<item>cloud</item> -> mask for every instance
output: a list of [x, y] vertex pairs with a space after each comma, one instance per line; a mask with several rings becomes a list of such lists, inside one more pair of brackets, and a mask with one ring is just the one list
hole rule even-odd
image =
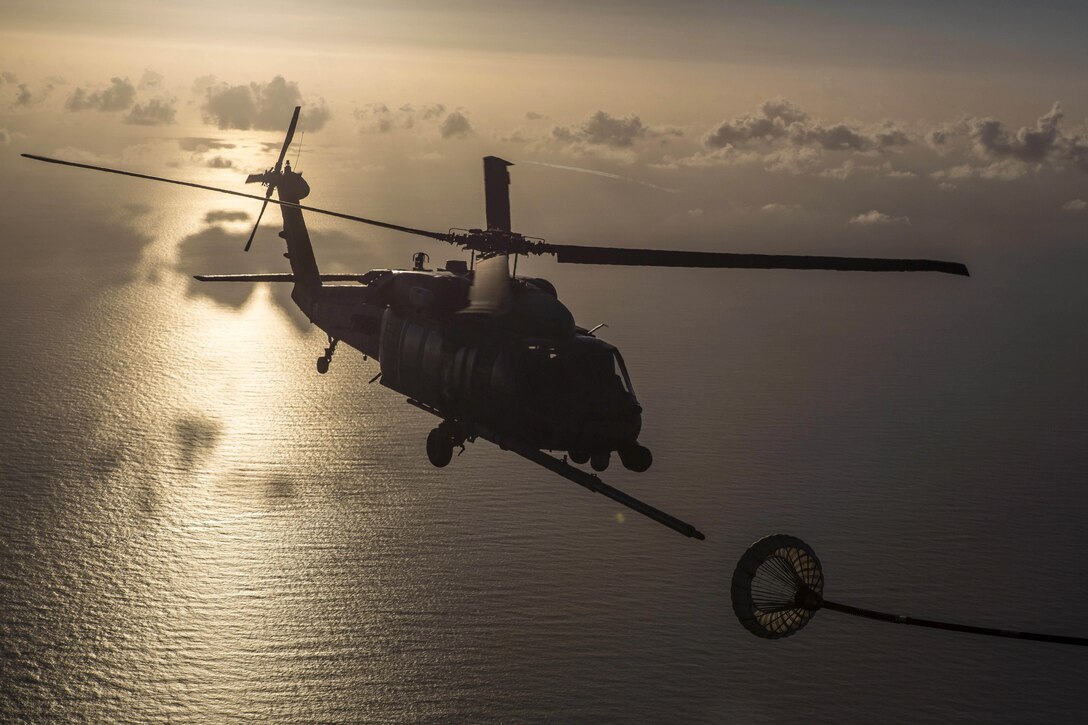
[[209, 168], [222, 169], [226, 169], [233, 168], [234, 164], [231, 160], [221, 156], [216, 156], [207, 160], [204, 165]]
[[799, 211], [803, 208], [799, 205], [795, 204], [773, 203], [765, 204], [761, 209], [761, 211], [767, 213], [790, 213]]
[[221, 222], [237, 222], [248, 221], [250, 218], [250, 214], [244, 211], [228, 210], [211, 210], [205, 216], [205, 222], [211, 224]]
[[900, 216], [896, 217], [872, 209], [871, 211], [858, 215], [850, 219], [848, 223], [861, 226], [876, 225], [906, 224], [910, 224], [910, 219], [906, 216]]
[[18, 85], [19, 91], [12, 105], [14, 107], [28, 107], [33, 103], [34, 98], [27, 84], [23, 83]]
[[167, 100], [155, 98], [143, 104], [137, 102], [124, 120], [129, 124], [152, 126], [174, 124], [176, 112], [173, 99]]
[[217, 84], [218, 80], [215, 75], [210, 74], [196, 77], [191, 86], [191, 90], [194, 95], [201, 96], [205, 96], [208, 90]]
[[418, 108], [410, 104], [405, 104], [393, 111], [384, 103], [371, 103], [357, 109], [353, 113], [354, 117], [360, 124], [360, 130], [365, 133], [386, 133], [397, 130], [406, 130], [414, 128], [419, 122], [436, 122], [445, 111], [445, 106], [441, 104], [426, 105]]
[[546, 120], [549, 116], [533, 111], [528, 111], [525, 115], [526, 119], [531, 121], [542, 120]]
[[0, 72], [0, 85], [6, 84], [18, 84], [18, 77], [12, 72], [8, 71]]
[[798, 123], [791, 126], [789, 136], [790, 142], [796, 145], [813, 145], [831, 151], [839, 150], [858, 151], [863, 151], [870, 148], [870, 141], [858, 131], [843, 123], [825, 127], [820, 125], [806, 126]]
[[668, 136], [681, 136], [683, 132], [677, 128], [665, 126], [651, 126], [642, 122], [638, 115], [614, 116], [602, 110], [590, 115], [580, 122], [568, 125], [554, 126], [549, 134], [539, 139], [541, 146], [552, 144], [570, 155], [603, 158], [626, 164], [635, 162], [637, 158], [636, 147], [651, 139], [659, 139], [662, 145]]
[[1059, 102], [1055, 102], [1049, 112], [1040, 117], [1034, 127], [1023, 127], [1013, 133], [1000, 121], [992, 118], [976, 119], [969, 123], [969, 134], [980, 156], [994, 158], [1011, 158], [1028, 163], [1049, 160], [1074, 166], [1082, 171], [1088, 172], [1088, 141], [1077, 135], [1068, 135], [1062, 132], [1060, 125], [1065, 115]]
[[1023, 127], [1016, 134], [1010, 134], [1001, 121], [991, 118], [974, 120], [970, 126], [970, 135], [982, 156], [1013, 157], [1023, 161], [1041, 161], [1052, 151], [1059, 137], [1058, 125], [1064, 115], [1059, 104], [1055, 103], [1049, 112], [1038, 119], [1034, 128]]
[[1010, 181], [1020, 178], [1032, 172], [1038, 172], [1042, 169], [1042, 164], [1028, 164], [1013, 158], [1009, 158], [982, 166], [966, 163], [933, 172], [929, 175], [935, 179], [953, 179], [957, 180], [975, 178]]
[[1065, 117], [1060, 103], [1055, 102], [1049, 111], [1037, 119], [1034, 125], [1013, 131], [1001, 121], [992, 117], [978, 118], [965, 118], [955, 122], [942, 124], [926, 134], [927, 143], [942, 154], [963, 147], [967, 142], [975, 157], [1004, 164], [1000, 166], [993, 164], [973, 170], [967, 175], [1001, 179], [1018, 178], [1034, 168], [1038, 170], [1044, 164], [1059, 168], [1074, 168], [1088, 173], [1088, 139], [1077, 133], [1066, 133], [1060, 128]]
[[447, 115], [440, 125], [439, 130], [443, 139], [456, 138], [463, 138], [473, 134], [473, 128], [467, 117], [459, 111], [454, 111]]
[[729, 121], [724, 121], [705, 135], [702, 141], [707, 148], [718, 149], [728, 146], [741, 146], [750, 141], [768, 141], [784, 137], [788, 134], [789, 125], [807, 120], [808, 114], [785, 99], [774, 99], [763, 103], [755, 114], [744, 114]]
[[868, 164], [858, 164], [853, 158], [848, 158], [840, 166], [827, 169], [820, 172], [821, 177], [844, 181], [849, 178], [862, 175], [875, 176], [882, 176], [886, 178], [914, 178], [918, 175], [910, 171], [894, 169], [890, 161], [878, 165]]
[[783, 139], [793, 146], [810, 146], [829, 151], [880, 151], [911, 144], [909, 136], [892, 121], [885, 121], [875, 128], [867, 130], [841, 122], [829, 125], [813, 120], [807, 112], [785, 99], [779, 98], [764, 102], [755, 113], [745, 114], [721, 123], [703, 136], [703, 146], [712, 149], [720, 149], [730, 146], [741, 148], [753, 142], [768, 144]]
[[161, 73], [146, 68], [137, 86], [139, 90], [156, 90], [162, 88], [164, 79]]
[[762, 156], [762, 161], [766, 170], [773, 172], [779, 172], [797, 175], [812, 172], [822, 164], [823, 158], [818, 150], [807, 147], [786, 147]]
[[0, 127], [0, 145], [5, 145], [9, 144], [11, 136], [9, 132], [4, 128]]
[[[248, 129], [285, 131], [295, 106], [302, 105], [302, 95], [297, 83], [287, 81], [280, 75], [265, 84], [254, 82], [244, 85], [212, 84], [205, 89], [205, 101], [202, 107], [204, 123], [214, 124], [221, 129]], [[332, 115], [322, 99], [319, 103], [308, 103], [300, 115], [299, 130], [316, 131], [323, 127]]]
[[126, 110], [133, 106], [136, 94], [136, 89], [127, 78], [112, 77], [110, 81], [110, 85], [104, 90], [89, 92], [80, 87], [76, 88], [64, 105], [67, 110], [75, 112], [86, 110], [95, 110], [103, 112], [113, 112]]
[[1066, 211], [1075, 212], [1081, 212], [1088, 211], [1088, 201], [1081, 199], [1073, 199], [1063, 204], [1061, 208]]
[[627, 148], [633, 145], [635, 141], [646, 136], [651, 130], [641, 122], [638, 116], [633, 114], [622, 117], [613, 116], [600, 109], [579, 124], [568, 126], [555, 126], [552, 131], [553, 138], [565, 144], [583, 143], [593, 145], [601, 145], [616, 148]]

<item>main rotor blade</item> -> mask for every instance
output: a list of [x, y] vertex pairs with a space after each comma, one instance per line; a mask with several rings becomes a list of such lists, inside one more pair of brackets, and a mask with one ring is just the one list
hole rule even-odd
[[[263, 203], [253, 228], [244, 248], [245, 253], [249, 251], [264, 212], [267, 207], [268, 199], [267, 197]], [[271, 186], [268, 193], [271, 194]]]
[[429, 231], [380, 221], [261, 196], [195, 183], [127, 171], [57, 159], [31, 154], [20, 154], [24, 157], [49, 163], [86, 169], [160, 182], [221, 193], [242, 198], [252, 199], [310, 212], [322, 214], [392, 230], [429, 238], [453, 244], [451, 236], [447, 233]]
[[277, 174], [281, 171], [283, 162], [286, 154], [290, 146], [299, 118], [301, 106], [296, 106], [294, 110], [292, 119], [290, 123], [284, 143], [275, 166], [275, 170]]
[[884, 272], [901, 271], [930, 271], [969, 276], [968, 268], [963, 264], [937, 260], [757, 254], [679, 251], [651, 249], [615, 248], [552, 244], [543, 244], [539, 252], [555, 254], [559, 263], [671, 267], [773, 269], [813, 269]]
[[485, 208], [487, 229], [494, 230], [511, 231], [511, 218], [509, 192], [510, 176], [507, 167], [514, 165], [498, 157], [488, 156], [483, 158], [485, 188]]

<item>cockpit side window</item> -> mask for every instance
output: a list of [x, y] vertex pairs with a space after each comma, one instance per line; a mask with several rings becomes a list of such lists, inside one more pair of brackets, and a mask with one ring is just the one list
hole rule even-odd
[[623, 384], [625, 392], [633, 396], [634, 392], [632, 384], [622, 358], [617, 350], [613, 350], [613, 360], [614, 372]]

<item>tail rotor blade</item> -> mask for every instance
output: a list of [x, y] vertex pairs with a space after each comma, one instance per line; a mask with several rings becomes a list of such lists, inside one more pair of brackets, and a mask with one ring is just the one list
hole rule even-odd
[[277, 174], [281, 171], [284, 159], [293, 139], [293, 137], [300, 115], [301, 106], [296, 106], [293, 113], [292, 119], [290, 123], [284, 143], [275, 166], [275, 170]]
[[[264, 212], [267, 207], [267, 199], [262, 205], [261, 209], [257, 218], [256, 222], [243, 250], [247, 252], [249, 251]], [[271, 194], [271, 187], [268, 193]]]

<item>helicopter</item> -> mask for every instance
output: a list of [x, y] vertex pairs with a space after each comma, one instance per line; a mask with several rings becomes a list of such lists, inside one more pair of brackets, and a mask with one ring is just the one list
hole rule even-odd
[[[194, 279], [211, 283], [292, 282], [292, 299], [307, 318], [327, 334], [327, 346], [316, 362], [318, 374], [328, 373], [336, 348], [342, 342], [380, 363], [376, 380], [440, 420], [427, 436], [425, 450], [430, 463], [442, 469], [452, 461], [454, 449], [482, 438], [546, 468], [575, 483], [618, 502], [686, 536], [700, 540], [706, 538], [694, 526], [604, 483], [598, 476], [575, 466], [587, 464], [598, 473], [607, 469], [614, 452], [626, 469], [641, 473], [652, 467], [652, 451], [639, 441], [643, 412], [619, 349], [596, 336], [599, 328], [580, 327], [548, 279], [511, 274], [510, 256], [525, 255], [554, 255], [559, 263], [699, 268], [808, 269], [855, 271], [929, 271], [968, 276], [965, 264], [935, 260], [729, 253], [583, 246], [551, 243], [512, 231], [509, 195], [509, 162], [493, 155], [483, 158], [486, 227], [436, 232], [303, 205], [311, 186], [284, 160], [297, 127], [301, 107], [295, 107], [276, 165], [244, 181], [265, 186], [264, 196], [128, 171], [28, 154], [22, 156], [44, 162], [196, 188], [261, 201], [261, 209], [244, 249], [248, 252], [269, 202], [280, 207], [290, 274], [200, 274]], [[376, 269], [360, 274], [321, 274], [302, 212], [322, 214], [444, 242], [470, 252], [469, 261], [451, 260], [442, 269], [429, 269], [426, 252], [415, 253], [412, 270]]]

